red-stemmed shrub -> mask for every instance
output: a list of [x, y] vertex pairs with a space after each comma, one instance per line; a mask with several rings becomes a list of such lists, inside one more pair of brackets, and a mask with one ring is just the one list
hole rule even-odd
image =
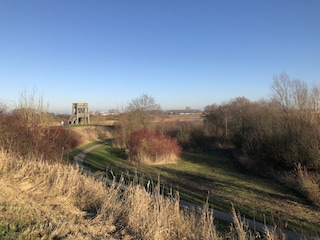
[[158, 134], [144, 129], [137, 131], [133, 132], [130, 136], [129, 151], [129, 159], [134, 162], [138, 163], [153, 164], [159, 164], [176, 162], [181, 152], [181, 148], [174, 139], [168, 136]]
[[79, 146], [80, 140], [80, 136], [76, 133], [66, 128], [62, 127], [48, 127], [50, 128], [46, 128], [42, 129], [42, 136], [38, 151], [44, 155], [45, 159], [49, 160], [50, 161], [57, 161], [62, 160], [63, 154], [63, 153], [68, 151], [75, 147]]
[[12, 151], [22, 156], [41, 156], [42, 159], [51, 162], [57, 162], [63, 160], [64, 153], [80, 145], [80, 136], [75, 132], [67, 128], [63, 127], [37, 126], [38, 127], [27, 128], [16, 113], [0, 113], [0, 148], [4, 148], [8, 151]]

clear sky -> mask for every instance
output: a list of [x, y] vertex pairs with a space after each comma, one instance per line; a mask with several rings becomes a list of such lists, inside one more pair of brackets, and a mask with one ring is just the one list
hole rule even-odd
[[114, 108], [120, 110], [132, 100], [144, 94], [152, 96], [163, 109], [173, 109], [189, 107], [202, 109], [207, 105], [215, 103], [219, 104], [242, 95], [252, 101], [270, 97], [273, 76], [285, 71], [293, 79], [298, 78], [310, 84], [320, 84], [320, 0], [314, 0], [202, 0], [163, 0], [159, 1], [143, 0], [67, 0], [63, 1], [49, 0], [0, 0], [0, 102], [13, 107], [18, 103], [19, 94], [24, 91], [31, 92], [34, 87], [38, 95], [48, 102], [50, 111], [70, 113], [72, 102], [89, 102], [89, 110], [107, 111]]

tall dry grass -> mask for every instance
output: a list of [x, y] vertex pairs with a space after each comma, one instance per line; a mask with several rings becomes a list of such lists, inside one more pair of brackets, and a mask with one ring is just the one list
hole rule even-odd
[[[93, 179], [80, 174], [79, 170], [71, 166], [66, 166], [59, 164], [49, 164], [38, 159], [25, 159], [0, 151], [0, 177], [1, 185], [5, 187], [0, 195], [0, 201], [1, 207], [9, 206], [10, 211], [6, 210], [0, 224], [5, 229], [2, 237], [6, 237], [6, 231], [10, 235], [17, 234], [7, 239], [58, 239], [62, 238], [73, 239], [102, 239], [106, 237], [112, 237], [111, 233], [115, 230], [114, 219], [117, 215], [114, 212], [121, 207], [121, 202], [117, 199], [119, 196], [117, 187], [106, 188], [103, 182], [96, 181]], [[12, 223], [19, 222], [19, 230], [12, 226]], [[106, 216], [105, 212], [111, 212]]]
[[296, 169], [297, 177], [296, 176], [297, 185], [296, 187], [298, 191], [299, 191], [316, 206], [320, 207], [320, 177], [319, 175], [315, 173], [313, 174], [308, 172], [307, 169], [302, 168], [299, 164]]
[[112, 132], [104, 126], [75, 126], [70, 128], [72, 131], [73, 132], [77, 133], [80, 137], [79, 142], [80, 140], [80, 145], [82, 146], [90, 143], [108, 138], [112, 138]]
[[169, 153], [165, 155], [155, 156], [149, 156], [148, 154], [142, 153], [138, 153], [135, 159], [138, 159], [138, 162], [147, 165], [156, 165], [167, 164], [176, 163], [179, 161], [179, 157], [178, 155], [173, 153]]
[[319, 208], [320, 206], [320, 177], [319, 173], [314, 172], [310, 171], [298, 164], [293, 172], [288, 172], [290, 173], [285, 172], [281, 174], [277, 173], [278, 172], [274, 173], [274, 178], [291, 188], [294, 189], [300, 193], [314, 206]]
[[0, 184], [2, 188], [0, 192], [0, 239], [156, 239], [223, 239], [227, 237], [231, 239], [249, 239], [250, 233], [244, 222], [235, 217], [236, 234], [231, 230], [228, 234], [218, 232], [214, 224], [214, 216], [206, 204], [200, 213], [179, 208], [179, 194], [165, 198], [160, 194], [159, 186], [147, 191], [143, 186], [130, 183], [125, 187], [120, 183], [113, 182], [109, 184], [102, 179], [97, 180], [92, 177], [83, 175], [75, 166], [58, 164], [51, 164], [36, 158], [30, 159], [22, 158], [1, 149], [0, 154]]

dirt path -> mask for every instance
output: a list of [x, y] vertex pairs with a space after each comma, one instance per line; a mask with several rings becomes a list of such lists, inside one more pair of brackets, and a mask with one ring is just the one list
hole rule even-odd
[[[83, 163], [87, 153], [95, 149], [104, 145], [105, 144], [98, 144], [84, 150], [84, 151], [74, 157], [74, 159], [75, 163], [79, 165], [80, 169], [82, 169], [83, 172], [87, 174], [92, 174], [92, 173], [89, 168], [85, 167]], [[263, 233], [265, 228], [267, 227], [270, 231], [272, 231], [274, 227], [272, 226], [265, 225], [265, 224], [261, 222], [257, 222], [256, 220], [248, 219], [240, 219], [245, 222], [249, 228], [255, 231], [258, 231]], [[233, 222], [233, 217], [230, 213], [212, 209], [213, 214], [216, 219], [227, 222]], [[281, 233], [285, 234], [287, 239], [290, 240], [308, 239], [308, 237], [303, 237], [297, 233], [284, 229], [277, 229], [278, 232]], [[201, 211], [202, 207], [202, 206], [191, 203], [187, 201], [181, 199], [180, 202], [180, 206], [182, 207], [186, 207], [193, 210], [197, 211]]]
[[79, 154], [74, 157], [74, 162], [81, 168], [79, 169], [88, 170], [90, 173], [90, 170], [85, 168], [84, 164], [84, 160], [86, 156], [86, 154], [95, 149], [104, 145], [105, 144], [97, 144], [95, 145], [90, 147], [86, 149]]

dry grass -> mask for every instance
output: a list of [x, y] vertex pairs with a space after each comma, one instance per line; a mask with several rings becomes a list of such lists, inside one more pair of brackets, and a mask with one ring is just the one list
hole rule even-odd
[[310, 172], [306, 169], [298, 165], [295, 170], [295, 174], [292, 174], [292, 172], [284, 174], [278, 175], [278, 177], [275, 173], [275, 178], [282, 182], [289, 187], [296, 190], [302, 194], [305, 198], [309, 200], [310, 203], [316, 207], [320, 208], [320, 176], [319, 174], [314, 172]]
[[309, 173], [306, 169], [304, 169], [299, 165], [296, 170], [297, 172], [297, 180], [296, 178], [297, 183], [297, 187], [300, 192], [305, 196], [315, 205], [319, 207], [320, 207], [320, 184], [319, 186], [320, 181], [320, 177], [315, 174], [313, 175]]
[[237, 214], [234, 208], [235, 207], [232, 207], [233, 225], [231, 225], [231, 234], [235, 235], [232, 237], [241, 240], [249, 239], [253, 239], [255, 238], [251, 236], [251, 233], [248, 227], [245, 223], [246, 222], [242, 221], [240, 215]]
[[249, 239], [248, 231], [239, 219], [235, 218], [236, 231], [243, 232], [240, 238], [230, 233], [226, 235], [219, 234], [215, 228], [213, 215], [206, 205], [200, 213], [179, 208], [179, 194], [166, 198], [160, 195], [159, 186], [153, 187], [153, 191], [147, 191], [142, 186], [131, 183], [124, 188], [122, 184], [108, 184], [102, 180], [98, 180], [81, 174], [76, 167], [57, 164], [49, 164], [38, 159], [24, 159], [0, 150], [0, 184], [2, 188], [0, 192], [0, 239], [7, 239], [136, 239], [222, 239], [227, 236], [231, 239]]
[[84, 145], [104, 139], [109, 138], [113, 137], [112, 136], [111, 132], [104, 126], [76, 126], [69, 128], [73, 131], [77, 133], [81, 136], [80, 143], [81, 141], [81, 145]]
[[171, 153], [172, 154], [168, 154], [161, 156], [159, 156], [152, 158], [148, 155], [146, 154], [140, 154], [135, 158], [139, 159], [139, 163], [141, 163], [147, 165], [154, 165], [171, 164], [176, 163], [179, 161], [179, 157], [177, 154]]
[[17, 234], [7, 239], [50, 239], [67, 237], [67, 239], [100, 239], [111, 236], [111, 234], [115, 229], [113, 222], [115, 214], [111, 214], [107, 216], [97, 213], [100, 212], [113, 212], [120, 206], [114, 198], [119, 195], [113, 193], [119, 191], [115, 188], [106, 188], [102, 182], [98, 182], [93, 179], [81, 175], [78, 170], [71, 166], [65, 166], [58, 164], [50, 165], [41, 161], [18, 158], [2, 151], [0, 155], [1, 160], [0, 165], [0, 178], [1, 186], [5, 186], [0, 193], [0, 202], [2, 209], [2, 216], [0, 220], [0, 226], [5, 229], [2, 237], [6, 237], [6, 231], [11, 235]]

